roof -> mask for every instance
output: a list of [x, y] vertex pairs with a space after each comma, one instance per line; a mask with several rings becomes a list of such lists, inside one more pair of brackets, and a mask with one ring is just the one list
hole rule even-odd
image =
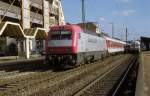
[[53, 30], [68, 30], [66, 29], [70, 30], [75, 29], [73, 30], [79, 31], [77, 32], [83, 31], [80, 26], [79, 26], [75, 24], [70, 24], [66, 25], [56, 25], [51, 27], [50, 29]]
[[46, 30], [47, 29], [41, 28], [31, 28], [29, 29], [24, 29], [24, 31], [25, 35], [31, 38], [40, 39], [45, 39], [46, 37], [46, 33], [47, 35]]
[[23, 30], [21, 26], [19, 25], [21, 24], [10, 22], [6, 21], [8, 22], [4, 22], [0, 23], [0, 36], [2, 37], [6, 37], [7, 36], [13, 38], [21, 39], [28, 38], [43, 39], [47, 38], [46, 37], [46, 33], [47, 35], [46, 30], [47, 29], [41, 28], [37, 28], [25, 29]]
[[9, 22], [2, 22], [0, 25], [0, 36], [4, 37], [8, 36], [14, 38], [25, 38], [26, 37], [20, 25], [21, 24]]
[[141, 42], [150, 42], [150, 38], [148, 37], [141, 37]]

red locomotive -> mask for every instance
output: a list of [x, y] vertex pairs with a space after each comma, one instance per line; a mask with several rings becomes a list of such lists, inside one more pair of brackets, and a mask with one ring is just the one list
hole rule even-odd
[[80, 26], [76, 25], [61, 25], [59, 26], [55, 26], [51, 27], [51, 29], [48, 35], [46, 42], [46, 62], [52, 65], [57, 66], [62, 66], [60, 67], [69, 66], [75, 66], [79, 64], [91, 62], [95, 60], [101, 59], [103, 56], [113, 52], [117, 52], [124, 51], [124, 47], [123, 47], [125, 43], [121, 41], [104, 36], [104, 37], [99, 36], [98, 34], [94, 32], [90, 32], [86, 30], [83, 30]]

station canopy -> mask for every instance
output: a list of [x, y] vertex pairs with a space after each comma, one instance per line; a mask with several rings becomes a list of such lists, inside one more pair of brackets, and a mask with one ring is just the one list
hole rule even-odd
[[6, 37], [7, 36], [13, 38], [22, 39], [26, 37], [20, 25], [21, 24], [9, 22], [3, 22], [1, 23], [0, 24], [0, 36], [2, 37]]
[[141, 50], [144, 51], [150, 51], [150, 37], [141, 37]]
[[28, 29], [24, 29], [24, 31], [25, 35], [31, 38], [40, 39], [45, 39], [47, 34], [46, 30], [43, 28], [32, 28]]
[[10, 22], [6, 21], [8, 22], [4, 22], [0, 23], [0, 36], [3, 37], [7, 37], [7, 36], [11, 38], [23, 39], [28, 37], [29, 38], [41, 39], [45, 39], [47, 34], [46, 30], [43, 28], [35, 28], [25, 29], [23, 30], [20, 25], [21, 24]]
[[141, 37], [141, 42], [150, 42], [150, 37]]

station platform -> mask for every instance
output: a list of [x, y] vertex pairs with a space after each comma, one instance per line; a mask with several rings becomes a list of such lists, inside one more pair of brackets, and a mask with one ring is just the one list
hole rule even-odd
[[136, 87], [135, 96], [150, 96], [150, 51], [144, 51], [146, 52], [142, 52], [140, 56], [139, 73], [138, 71], [138, 74]]
[[22, 57], [20, 58], [19, 56], [19, 58], [16, 56], [10, 56], [0, 57], [0, 66], [6, 66], [12, 64], [12, 65], [18, 63], [30, 62], [40, 60], [44, 60], [44, 57], [42, 56], [37, 55], [33, 55], [33, 57], [32, 55], [30, 59], [26, 59]]

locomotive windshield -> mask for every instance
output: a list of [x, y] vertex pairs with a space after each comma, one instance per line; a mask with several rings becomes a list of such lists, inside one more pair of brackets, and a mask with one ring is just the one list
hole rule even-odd
[[64, 31], [51, 31], [50, 34], [52, 40], [70, 40], [72, 37], [72, 32], [71, 31], [67, 31], [63, 30]]

